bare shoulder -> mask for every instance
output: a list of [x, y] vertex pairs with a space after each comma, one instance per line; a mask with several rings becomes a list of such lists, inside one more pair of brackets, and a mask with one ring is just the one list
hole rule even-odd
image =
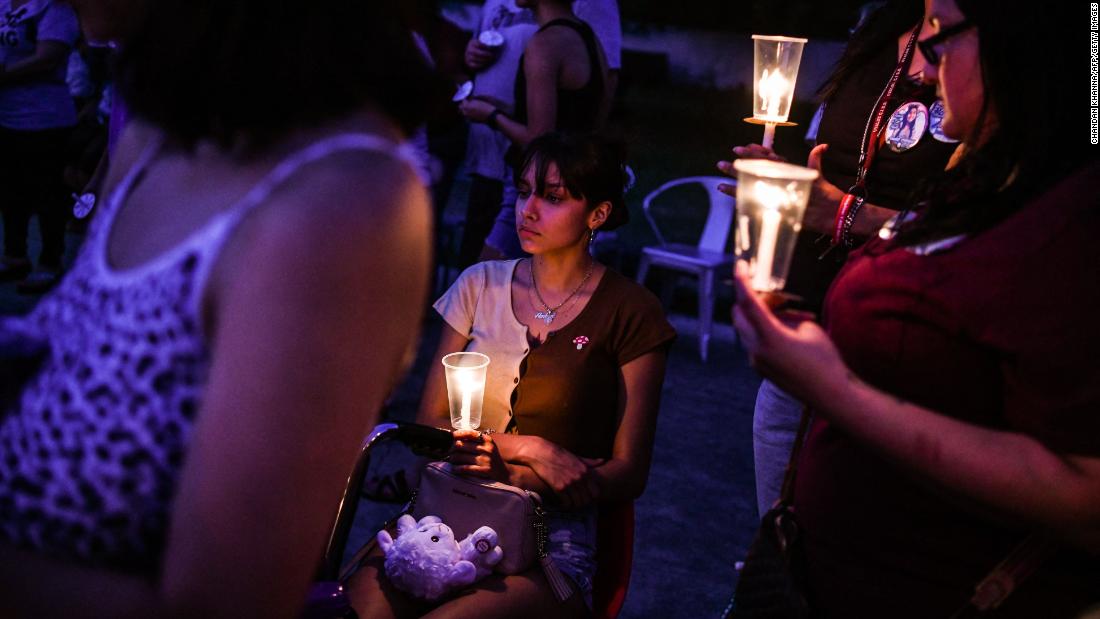
[[428, 195], [414, 172], [405, 162], [391, 154], [371, 151], [347, 151], [332, 154], [300, 170], [288, 183], [273, 194], [271, 201], [256, 218], [253, 225], [286, 246], [299, 246], [313, 254], [323, 255], [330, 251], [339, 252], [362, 246], [366, 241], [383, 246], [394, 246], [410, 240], [419, 232], [426, 236], [430, 230]]
[[539, 31], [533, 36], [529, 44], [534, 43], [545, 46], [554, 46], [560, 49], [564, 46], [570, 45], [583, 44], [583, 39], [577, 31], [572, 27], [560, 24]]
[[159, 134], [155, 128], [142, 120], [134, 118], [128, 122], [119, 136], [118, 142], [114, 152], [110, 156], [108, 173], [104, 183], [102, 193], [106, 194], [114, 188], [137, 161], [145, 150]]
[[304, 303], [302, 310], [315, 314], [357, 305], [381, 291], [400, 296], [406, 292], [414, 296], [424, 287], [430, 263], [431, 216], [427, 193], [408, 164], [387, 153], [364, 151], [339, 152], [303, 168], [242, 224], [223, 251], [208, 289], [207, 308], [215, 322], [226, 298], [240, 294], [245, 289], [254, 291], [253, 302], [278, 302], [287, 312]]
[[557, 64], [564, 58], [570, 46], [583, 43], [579, 36], [570, 28], [562, 27], [553, 27], [538, 32], [530, 39], [525, 49], [525, 57], [527, 61], [539, 64]]

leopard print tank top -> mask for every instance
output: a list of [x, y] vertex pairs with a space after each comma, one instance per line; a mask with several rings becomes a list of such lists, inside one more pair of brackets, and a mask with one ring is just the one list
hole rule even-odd
[[415, 169], [415, 157], [406, 147], [369, 134], [340, 134], [320, 140], [282, 161], [236, 205], [220, 214], [169, 251], [141, 266], [117, 272], [107, 263], [107, 244], [115, 214], [158, 150], [157, 144], [150, 146], [110, 196], [92, 224], [76, 263], [60, 284], [25, 317], [0, 319], [0, 339], [38, 341], [47, 352], [41, 366], [0, 417], [0, 541], [71, 560], [132, 570], [148, 570], [158, 565], [165, 542], [171, 504], [196, 415], [200, 410], [211, 355], [199, 319], [205, 281], [223, 245], [242, 218], [301, 167], [338, 151], [359, 150], [379, 151], [404, 160]]

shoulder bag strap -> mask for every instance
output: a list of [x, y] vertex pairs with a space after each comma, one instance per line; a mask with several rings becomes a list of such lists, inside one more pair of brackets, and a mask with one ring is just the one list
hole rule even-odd
[[962, 619], [981, 616], [999, 607], [1011, 593], [1036, 571], [1041, 564], [1054, 553], [1056, 547], [1053, 543], [1033, 532], [1018, 545], [976, 585], [974, 594], [966, 604], [952, 615], [950, 619]]

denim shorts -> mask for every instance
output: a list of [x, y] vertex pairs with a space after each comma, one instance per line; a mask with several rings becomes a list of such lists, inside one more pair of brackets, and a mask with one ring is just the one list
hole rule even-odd
[[569, 511], [546, 510], [546, 522], [550, 531], [548, 553], [560, 571], [575, 583], [589, 609], [592, 609], [593, 580], [596, 566], [597, 509], [593, 506], [581, 510]]

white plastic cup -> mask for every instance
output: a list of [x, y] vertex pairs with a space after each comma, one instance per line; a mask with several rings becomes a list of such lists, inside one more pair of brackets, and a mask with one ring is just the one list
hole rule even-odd
[[753, 115], [755, 119], [770, 123], [787, 122], [794, 93], [803, 47], [808, 39], [780, 36], [751, 35], [754, 41], [754, 102]]
[[735, 253], [739, 259], [746, 260], [750, 268], [752, 289], [767, 292], [782, 290], [785, 285], [793, 252], [813, 183], [819, 174], [817, 170], [795, 165], [763, 159], [738, 159], [733, 163], [737, 173], [737, 187], [735, 241]]
[[488, 356], [478, 352], [458, 352], [445, 355], [442, 360], [445, 370], [451, 425], [455, 430], [475, 430], [480, 428], [487, 371], [490, 360]]
[[452, 98], [452, 102], [460, 102], [468, 98], [472, 94], [474, 86], [473, 81], [466, 81], [459, 86], [458, 86], [455, 93]]
[[478, 41], [483, 45], [498, 53], [505, 43], [505, 38], [502, 33], [496, 30], [484, 30], [478, 36]]

